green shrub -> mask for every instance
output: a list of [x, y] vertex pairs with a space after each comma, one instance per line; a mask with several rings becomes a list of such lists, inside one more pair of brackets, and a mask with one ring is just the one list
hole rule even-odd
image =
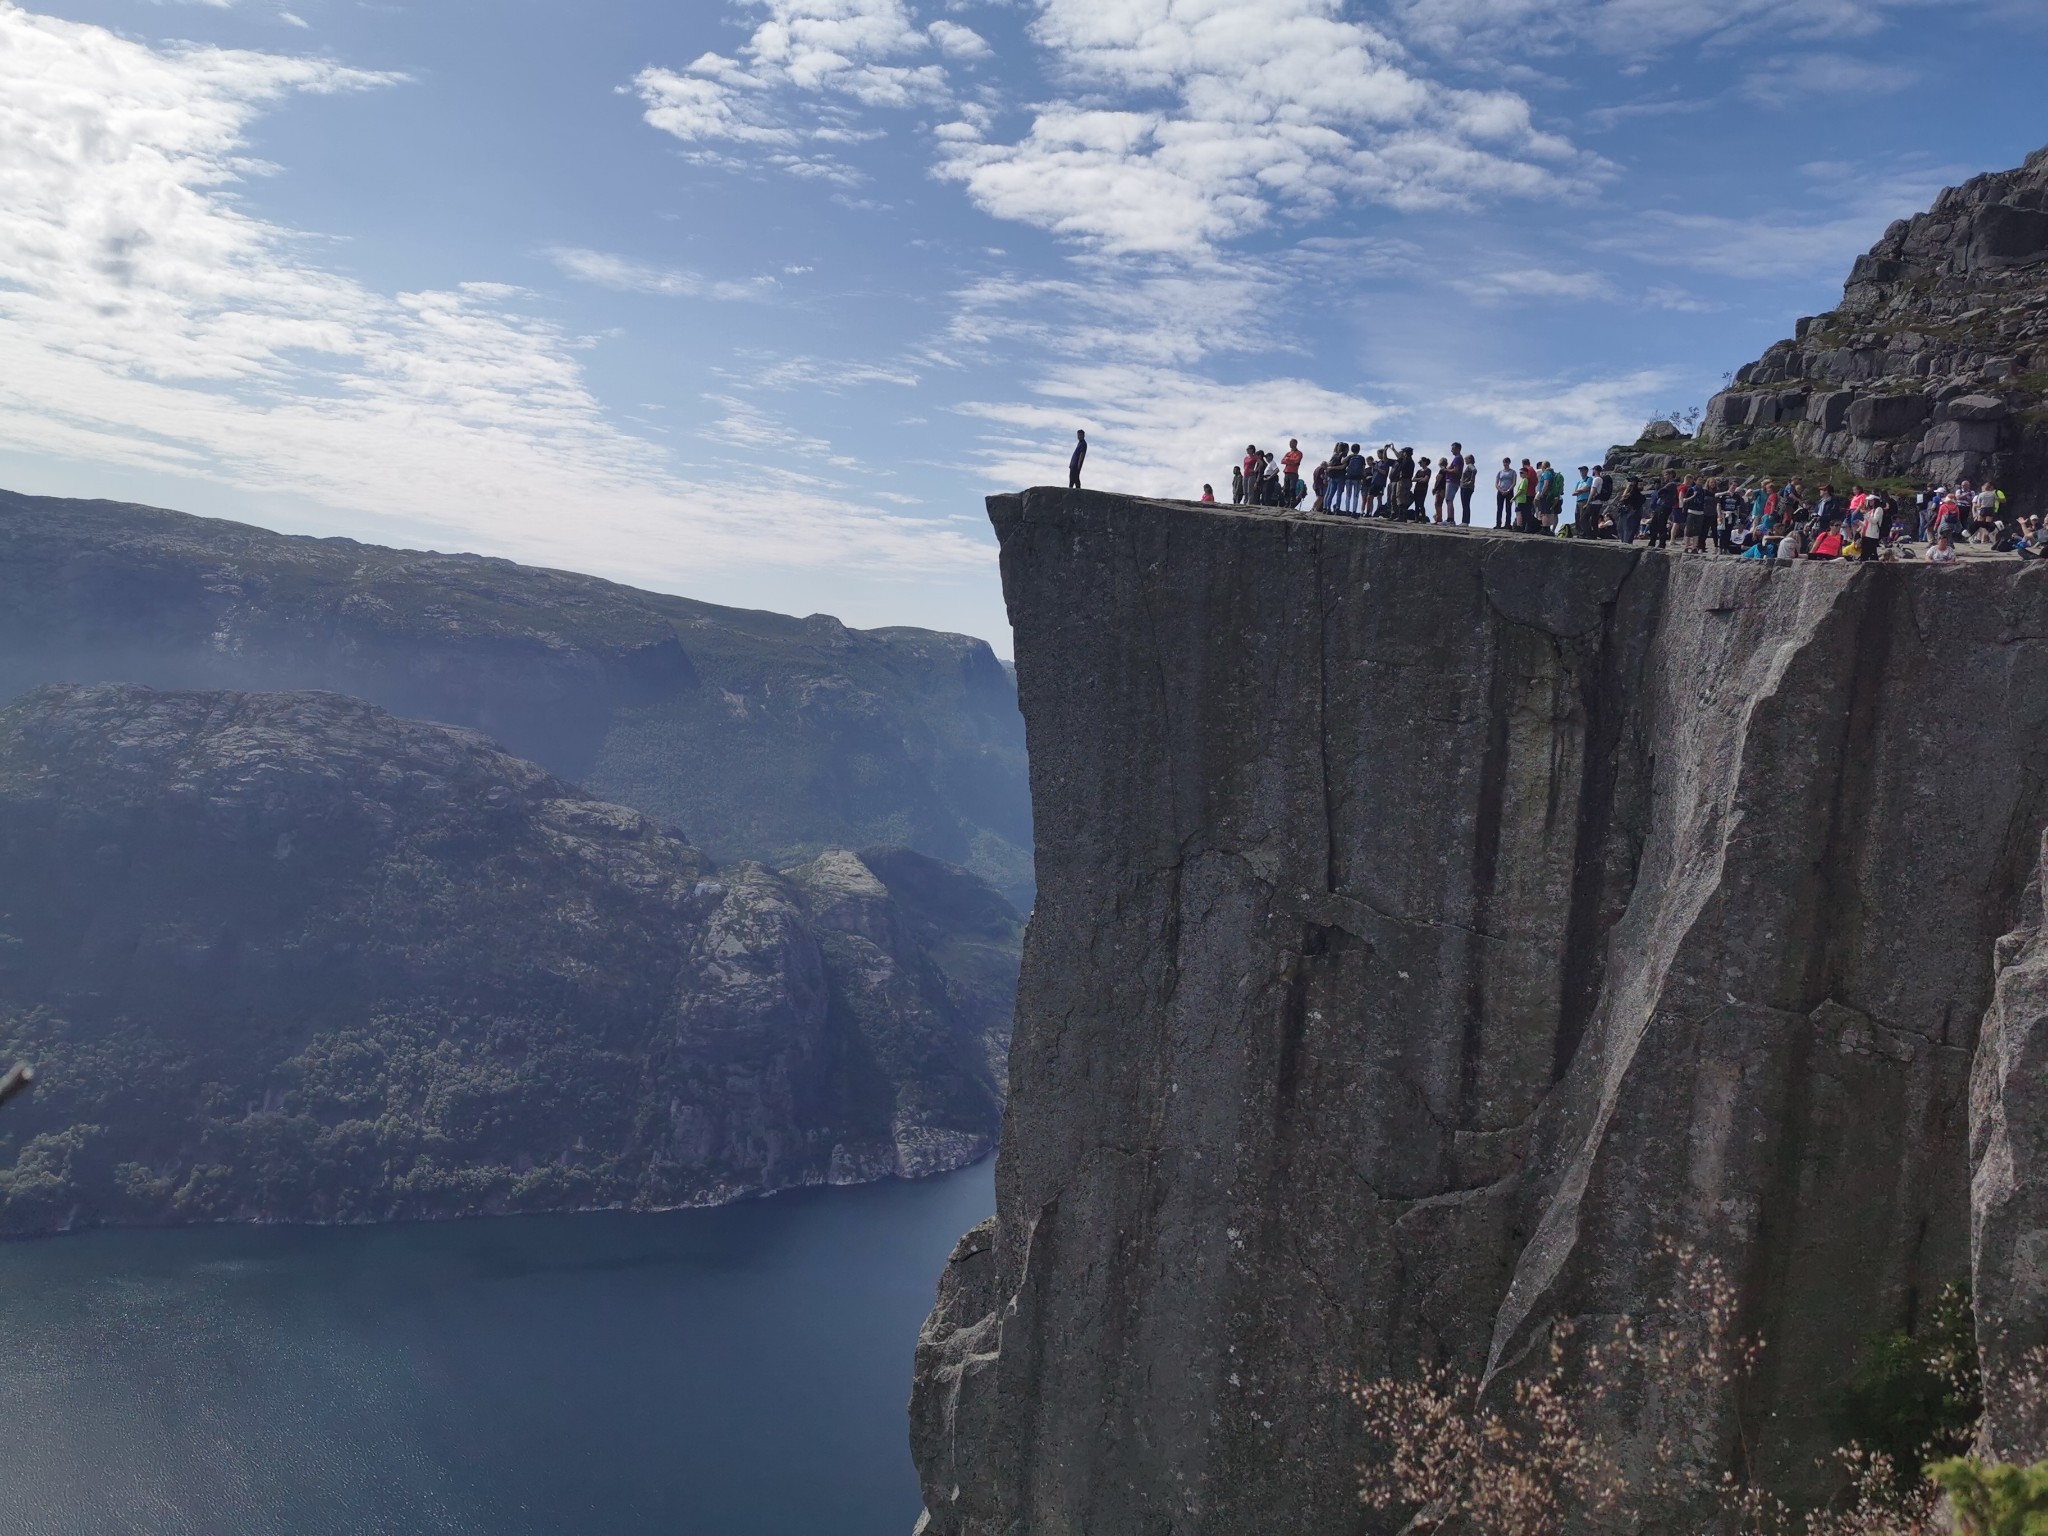
[[1958, 1536], [2048, 1536], [2048, 1462], [2026, 1467], [1986, 1464], [1971, 1458], [1953, 1458], [1928, 1467], [1928, 1476], [1947, 1493], [1953, 1504]]
[[1983, 1407], [1969, 1287], [1958, 1283], [1945, 1287], [1918, 1333], [1892, 1332], [1873, 1338], [1831, 1415], [1834, 1429], [1843, 1442], [1883, 1453], [1899, 1469], [1917, 1468], [1938, 1457], [1958, 1455], [1971, 1445]]

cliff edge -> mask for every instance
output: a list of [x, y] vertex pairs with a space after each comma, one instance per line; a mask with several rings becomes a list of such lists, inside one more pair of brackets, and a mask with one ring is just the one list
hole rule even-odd
[[1338, 1390], [1343, 1376], [1407, 1373], [1420, 1357], [1512, 1374], [1560, 1321], [1646, 1315], [1679, 1280], [1660, 1237], [1696, 1244], [1740, 1283], [1743, 1324], [1771, 1341], [1750, 1393], [1703, 1407], [1714, 1439], [1756, 1443], [1759, 1476], [1795, 1499], [1813, 1492], [1828, 1397], [1874, 1332], [1908, 1324], [1944, 1282], [1970, 1275], [2004, 1331], [1990, 1357], [2039, 1338], [2048, 1205], [2037, 1188], [2048, 980], [2041, 883], [2048, 714], [2048, 572], [2004, 563], [1791, 566], [1043, 490], [992, 499], [1028, 734], [1040, 897], [1026, 942], [995, 1218], [959, 1244], [919, 1347], [911, 1432], [935, 1534], [1373, 1530], [1354, 1470], [1370, 1451]]

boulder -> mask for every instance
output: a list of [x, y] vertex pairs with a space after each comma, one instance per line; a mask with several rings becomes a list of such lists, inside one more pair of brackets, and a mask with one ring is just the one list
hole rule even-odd
[[1920, 453], [1922, 457], [1965, 453], [1988, 454], [1996, 451], [2000, 445], [2001, 427], [1995, 422], [1951, 420], [1935, 424], [1921, 440]]
[[1856, 397], [1852, 391], [1819, 391], [1809, 397], [1804, 419], [1825, 433], [1841, 432], [1847, 428], [1849, 410]]
[[2004, 420], [2010, 413], [2010, 409], [2004, 401], [1996, 396], [1973, 394], [1963, 396], [1944, 402], [1936, 411], [1936, 419], [1945, 422], [1996, 422]]
[[1703, 428], [1716, 431], [1743, 425], [1751, 421], [1757, 404], [1767, 397], [1750, 395], [1732, 390], [1715, 395], [1709, 402], [1704, 417]]
[[1919, 394], [1860, 397], [1850, 406], [1847, 419], [1848, 430], [1856, 437], [1868, 440], [1891, 438], [1911, 432], [1927, 421], [1933, 405], [1926, 395]]
[[1999, 203], [1979, 210], [1973, 221], [1967, 251], [1968, 264], [1973, 268], [1998, 268], [2029, 265], [2048, 260], [2048, 211]]

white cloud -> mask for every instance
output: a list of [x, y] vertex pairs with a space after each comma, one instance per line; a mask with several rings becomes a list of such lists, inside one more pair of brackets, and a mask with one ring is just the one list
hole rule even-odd
[[949, 129], [938, 174], [962, 183], [985, 212], [1039, 226], [1107, 253], [1198, 252], [1267, 224], [1275, 208], [1310, 215], [1353, 197], [1413, 208], [1459, 204], [1481, 196], [1581, 192], [1605, 170], [1561, 138], [1535, 128], [1526, 101], [1509, 91], [1468, 91], [1423, 79], [1404, 68], [1394, 42], [1365, 23], [1344, 19], [1342, 0], [1043, 0], [1034, 32], [1074, 94], [1038, 108], [1030, 131], [1017, 143], [989, 143]]
[[1911, 86], [1919, 77], [1915, 69], [1836, 53], [1817, 53], [1776, 59], [1750, 74], [1743, 87], [1746, 94], [1758, 102], [1786, 107], [1802, 104], [1814, 96], [1854, 96], [1875, 93], [1888, 95]]
[[1497, 303], [1518, 300], [1551, 300], [1578, 301], [1611, 300], [1618, 296], [1614, 284], [1603, 274], [1586, 271], [1564, 272], [1526, 266], [1483, 271], [1449, 279], [1452, 286], [1480, 302]]
[[781, 391], [804, 389], [836, 394], [848, 388], [876, 384], [913, 388], [920, 383], [919, 374], [907, 368], [882, 364], [804, 357], [795, 357], [763, 365], [744, 374], [744, 382], [751, 387]]
[[712, 140], [783, 145], [797, 142], [797, 133], [774, 119], [765, 81], [734, 68], [722, 68], [732, 62], [708, 53], [697, 61], [689, 74], [653, 68], [642, 71], [634, 83], [645, 105], [644, 119], [651, 125], [689, 143]]
[[1842, 279], [1855, 257], [1868, 250], [1892, 221], [1926, 209], [1942, 188], [1974, 175], [1974, 168], [1929, 164], [1915, 156], [1878, 164], [1817, 161], [1798, 167], [1812, 187], [1790, 189], [1800, 194], [1797, 205], [1737, 214], [1649, 209], [1633, 216], [1625, 227], [1587, 239], [1589, 249], [1623, 255], [1657, 266], [1677, 267], [1721, 277], [1741, 279]]
[[548, 253], [554, 264], [568, 276], [606, 288], [665, 297], [705, 297], [734, 300], [762, 298], [777, 286], [773, 278], [761, 277], [744, 282], [710, 281], [695, 273], [648, 265], [610, 254], [582, 248], [558, 248]]
[[927, 30], [935, 43], [943, 53], [952, 58], [967, 60], [983, 59], [993, 56], [993, 50], [984, 38], [970, 27], [943, 20], [932, 22]]
[[1056, 366], [1037, 381], [1030, 401], [963, 404], [960, 412], [991, 427], [975, 457], [990, 483], [1004, 486], [1061, 483], [1075, 428], [1086, 428], [1091, 443], [1086, 484], [1134, 494], [1195, 499], [1206, 481], [1227, 499], [1230, 466], [1250, 440], [1269, 446], [1297, 437], [1311, 457], [1337, 440], [1373, 439], [1389, 415], [1385, 406], [1296, 378], [1276, 378], [1247, 383], [1222, 383], [1175, 369], [1111, 363]]
[[1436, 408], [1459, 410], [1500, 427], [1506, 437], [1489, 452], [1547, 458], [1558, 464], [1588, 462], [1617, 442], [1632, 442], [1665, 393], [1681, 381], [1679, 375], [1668, 369], [1645, 369], [1616, 378], [1587, 380], [1551, 379], [1490, 381], [1446, 397]]
[[1875, 34], [1900, 11], [1954, 4], [1996, 4], [1999, 0], [1716, 0], [1710, 4], [1695, 0], [1393, 0], [1393, 10], [1406, 35], [1440, 52], [1489, 58], [1558, 52], [1580, 41], [1609, 53], [1637, 56], [1697, 45], [1740, 45], [1763, 37], [1773, 41], [1838, 41]]
[[1649, 307], [1674, 313], [1714, 313], [1723, 306], [1702, 298], [1686, 289], [1672, 285], [1658, 285], [1650, 288], [1645, 295], [1645, 302]]
[[1275, 266], [1247, 260], [1148, 264], [1082, 260], [1072, 263], [1068, 278], [1029, 278], [1012, 274], [978, 280], [954, 295], [955, 308], [940, 348], [942, 361], [955, 361], [960, 354], [985, 356], [992, 343], [1019, 342], [1056, 355], [1152, 365], [1186, 365], [1219, 353], [1285, 350], [1290, 338], [1278, 329], [1285, 276]]
[[[755, 0], [768, 13], [742, 50], [744, 61], [708, 52], [682, 70], [646, 68], [633, 80], [649, 124], [692, 145], [723, 143], [793, 147], [804, 142], [846, 143], [877, 136], [854, 129], [841, 108], [792, 112], [790, 95], [841, 97], [864, 108], [897, 108], [946, 102], [950, 95], [943, 65], [923, 61], [935, 50], [960, 59], [987, 53], [986, 43], [969, 28], [943, 20], [921, 30], [901, 0]], [[859, 178], [835, 162], [787, 152], [769, 162], [792, 174], [849, 182]]]
[[768, 510], [761, 497], [794, 471], [734, 463], [724, 479], [681, 480], [659, 447], [612, 425], [588, 387], [571, 337], [515, 308], [529, 296], [502, 283], [470, 283], [454, 291], [383, 294], [313, 263], [314, 240], [247, 212], [237, 191], [260, 168], [247, 159], [246, 128], [264, 107], [290, 92], [370, 90], [393, 82], [322, 61], [204, 48], [157, 50], [99, 28], [31, 14], [0, 0], [0, 448], [205, 478], [253, 492], [279, 492], [433, 528], [520, 557], [678, 580], [742, 564], [962, 570], [985, 560], [984, 547], [955, 530], [848, 503], [838, 485]]

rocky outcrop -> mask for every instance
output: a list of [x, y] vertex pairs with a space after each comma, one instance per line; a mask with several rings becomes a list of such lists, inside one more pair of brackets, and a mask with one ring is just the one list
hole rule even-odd
[[[1026, 944], [995, 1220], [955, 1251], [919, 1348], [912, 1431], [932, 1533], [1350, 1533], [1377, 1528], [1359, 1506], [1355, 1467], [1372, 1452], [1337, 1391], [1344, 1376], [1402, 1373], [1428, 1358], [1511, 1379], [1565, 1321], [1592, 1327], [1649, 1314], [1679, 1281], [1659, 1238], [1695, 1244], [1740, 1284], [1743, 1327], [1770, 1340], [1759, 1378], [1699, 1417], [1715, 1473], [1749, 1442], [1756, 1475], [1794, 1499], [1815, 1495], [1829, 1399], [1874, 1333], [1911, 1324], [1944, 1283], [1973, 1273], [2019, 1341], [2042, 1321], [2048, 1203], [2042, 1196], [2040, 881], [2048, 751], [2048, 572], [2008, 564], [1788, 566], [1046, 491], [993, 499], [1031, 751], [1041, 896]], [[1656, 1406], [1638, 1395], [1611, 1404], [1622, 1431], [1648, 1434]]]
[[110, 1222], [359, 1221], [519, 1211], [705, 1204], [799, 1185], [925, 1174], [971, 1162], [994, 1145], [1021, 917], [968, 873], [901, 848], [829, 851], [783, 874], [749, 861], [719, 868], [671, 828], [575, 788], [469, 731], [405, 719], [335, 693], [164, 692], [104, 685], [41, 687], [0, 713], [0, 1057], [35, 1062], [40, 1084], [0, 1124], [0, 1232], [36, 1232]]
[[1796, 335], [1735, 372], [1731, 388], [1710, 400], [1698, 435], [1701, 451], [1730, 456], [1786, 447], [1824, 472], [1829, 465], [1863, 479], [1906, 477], [1939, 484], [1991, 479], [2036, 512], [2048, 490], [2048, 149], [2016, 170], [1982, 176], [1941, 193], [1928, 213], [1896, 222], [1852, 270], [1840, 308], [1799, 322]]
[[287, 537], [235, 523], [122, 504], [0, 494], [0, 703], [42, 682], [135, 682], [163, 688], [327, 689], [359, 696], [399, 714], [469, 727], [602, 796], [683, 828], [716, 861], [802, 862], [829, 846], [901, 845], [975, 871], [1021, 904], [1031, 899], [1030, 830], [1022, 735], [1012, 678], [983, 641], [911, 628], [853, 631], [834, 618], [744, 611], [473, 555], [397, 550], [336, 538]]

